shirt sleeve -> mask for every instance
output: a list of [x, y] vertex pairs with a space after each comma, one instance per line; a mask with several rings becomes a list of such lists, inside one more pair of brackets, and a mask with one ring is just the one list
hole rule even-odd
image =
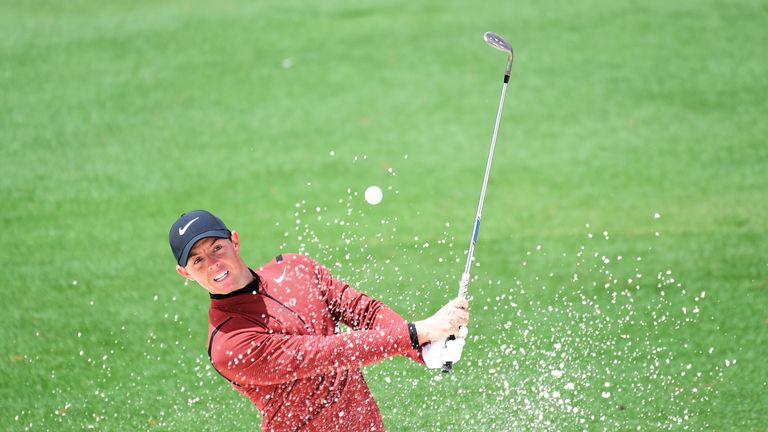
[[340, 370], [359, 368], [395, 355], [402, 354], [411, 349], [409, 335], [405, 325], [349, 332], [330, 336], [304, 335], [291, 335], [259, 332], [249, 323], [235, 319], [220, 330], [212, 347], [211, 360], [215, 368], [226, 378], [240, 385], [272, 385]]
[[[352, 288], [347, 283], [334, 278], [328, 269], [313, 261], [319, 285], [329, 309], [334, 319], [343, 323], [355, 331], [364, 330], [373, 330], [399, 326], [407, 330], [407, 321], [382, 302]], [[420, 349], [415, 349], [411, 348], [402, 354], [419, 363], [424, 364]]]

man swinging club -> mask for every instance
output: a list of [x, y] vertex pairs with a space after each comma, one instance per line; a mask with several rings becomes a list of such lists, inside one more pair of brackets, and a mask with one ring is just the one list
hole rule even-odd
[[[436, 366], [460, 360], [463, 338], [449, 340], [445, 349], [421, 349], [434, 341], [443, 341], [468, 323], [467, 300], [461, 297], [451, 301], [429, 318], [409, 323], [384, 304], [334, 278], [326, 268], [306, 256], [285, 253], [258, 268], [250, 269], [241, 257], [238, 233], [227, 228], [220, 218], [203, 209], [184, 213], [172, 226], [169, 235], [170, 245], [177, 262], [176, 270], [181, 276], [195, 281], [210, 293], [209, 326], [207, 350], [214, 368], [236, 389], [251, 400], [262, 415], [262, 430], [267, 431], [384, 431], [380, 412], [360, 371], [361, 367], [397, 355], [403, 355], [417, 362]], [[338, 323], [346, 324], [352, 331], [340, 333]]]

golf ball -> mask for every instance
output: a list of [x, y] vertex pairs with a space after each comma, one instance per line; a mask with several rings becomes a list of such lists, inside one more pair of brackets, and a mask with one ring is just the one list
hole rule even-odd
[[383, 191], [377, 186], [373, 185], [368, 187], [365, 191], [364, 195], [365, 199], [369, 204], [374, 205], [378, 204], [382, 201], [383, 195]]

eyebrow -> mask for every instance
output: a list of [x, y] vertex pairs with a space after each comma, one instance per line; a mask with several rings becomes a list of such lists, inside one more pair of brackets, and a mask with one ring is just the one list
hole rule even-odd
[[[188, 258], [189, 259], [201, 254], [200, 251], [202, 245], [203, 247], [203, 243], [200, 243], [194, 247], [193, 248], [190, 252]], [[216, 238], [212, 238], [214, 240], [208, 245], [209, 247], [222, 239]], [[201, 241], [205, 241], [208, 239], [204, 239]]]

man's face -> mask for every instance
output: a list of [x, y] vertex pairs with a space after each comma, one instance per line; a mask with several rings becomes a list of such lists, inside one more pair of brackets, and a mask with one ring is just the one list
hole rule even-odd
[[239, 254], [239, 242], [237, 232], [233, 231], [230, 239], [212, 238], [204, 238], [195, 243], [190, 252], [186, 267], [177, 265], [177, 272], [186, 278], [193, 279], [211, 293], [216, 294], [225, 294], [243, 287], [252, 280], [252, 275]]

